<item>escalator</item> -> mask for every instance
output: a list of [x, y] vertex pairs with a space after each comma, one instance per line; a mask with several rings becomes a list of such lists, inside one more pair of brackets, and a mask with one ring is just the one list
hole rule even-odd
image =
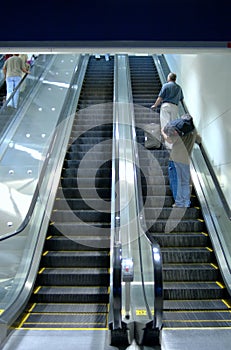
[[90, 56], [83, 83], [67, 151], [52, 213], [38, 273], [34, 289], [24, 314], [20, 321], [20, 328], [35, 329], [106, 329], [108, 309], [110, 276], [109, 272], [110, 262], [110, 224], [111, 172], [111, 143], [112, 135], [114, 59], [108, 61], [96, 60]]
[[163, 327], [170, 328], [231, 327], [231, 299], [221, 275], [215, 254], [197, 196], [194, 187], [192, 190], [191, 207], [186, 209], [178, 208], [172, 208], [173, 200], [170, 191], [167, 172], [169, 152], [162, 144], [159, 149], [152, 150], [144, 148], [144, 136], [143, 125], [151, 123], [159, 124], [159, 114], [151, 111], [150, 107], [157, 98], [161, 85], [156, 66], [152, 56], [144, 57], [130, 56], [129, 59], [134, 107], [137, 135], [137, 139], [140, 144], [139, 151], [140, 166], [143, 174], [143, 196], [145, 217], [148, 230], [147, 235], [157, 241], [161, 248], [163, 259], [163, 282], [164, 294]]

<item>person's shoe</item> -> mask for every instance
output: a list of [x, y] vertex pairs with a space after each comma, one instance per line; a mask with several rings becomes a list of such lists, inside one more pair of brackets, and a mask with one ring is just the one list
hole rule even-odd
[[185, 206], [180, 206], [175, 203], [171, 206], [174, 208], [188, 208]]

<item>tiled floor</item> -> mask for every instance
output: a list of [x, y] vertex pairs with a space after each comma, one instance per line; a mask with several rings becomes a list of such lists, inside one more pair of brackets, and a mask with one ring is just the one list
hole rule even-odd
[[[43, 349], [56, 350], [115, 350], [116, 348], [109, 345], [108, 332], [104, 331], [53, 331], [15, 330], [7, 340], [5, 344], [0, 347], [1, 350], [39, 350]], [[162, 335], [162, 342], [161, 347], [157, 347], [151, 348], [145, 347], [141, 350], [146, 350], [151, 349], [160, 350], [226, 350], [231, 349], [231, 329], [211, 329], [205, 330], [201, 329], [187, 330], [170, 330], [164, 329]], [[127, 350], [137, 350], [142, 349], [134, 343], [127, 348]]]

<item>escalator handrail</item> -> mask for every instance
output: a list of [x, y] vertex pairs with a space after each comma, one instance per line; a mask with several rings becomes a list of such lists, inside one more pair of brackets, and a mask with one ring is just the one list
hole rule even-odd
[[[162, 319], [163, 311], [163, 288], [162, 265], [162, 256], [161, 249], [159, 245], [156, 240], [152, 237], [151, 241], [148, 236], [147, 238], [151, 246], [152, 257], [153, 269], [154, 291], [154, 309], [153, 324], [153, 328], [159, 330], [162, 328], [163, 318]], [[136, 133], [134, 128], [133, 151], [133, 153], [136, 158], [136, 166], [134, 170], [136, 178], [137, 206], [139, 212], [141, 212], [143, 205], [142, 187], [140, 170], [138, 172], [139, 164], [139, 158], [135, 156], [138, 154], [137, 148]], [[143, 218], [139, 217], [140, 224], [143, 232], [140, 231], [139, 234], [141, 236], [143, 233], [148, 231], [147, 229], [144, 210], [142, 213], [142, 217]], [[149, 317], [152, 318], [152, 315], [148, 303], [146, 299], [146, 308], [149, 314]], [[140, 244], [140, 256], [141, 268], [143, 271], [142, 256], [142, 248]], [[145, 299], [146, 297], [145, 284], [143, 280], [143, 290]], [[141, 275], [143, 279], [143, 272]], [[140, 242], [140, 236], [138, 241]]]
[[[153, 317], [147, 300], [145, 288], [145, 284], [143, 278], [144, 274], [141, 273], [143, 293], [145, 299], [147, 312], [150, 318], [153, 318], [153, 327], [154, 329], [158, 328], [160, 330], [162, 327], [163, 301], [163, 290], [162, 267], [162, 256], [160, 247], [153, 237], [152, 242], [147, 236], [147, 240], [148, 240], [151, 247], [153, 268], [154, 292], [153, 299], [154, 297], [154, 315]], [[137, 216], [139, 219], [141, 230], [139, 230], [139, 244], [140, 264], [142, 272], [144, 268], [142, 261], [142, 248], [140, 244], [141, 236], [143, 236], [143, 233], [148, 231], [146, 225], [145, 214], [142, 210], [143, 206], [142, 186], [141, 179], [141, 175], [139, 169], [140, 169], [137, 145], [137, 139], [134, 118], [133, 114], [133, 119], [131, 125], [130, 124], [131, 131], [133, 159], [135, 160], [134, 165], [134, 175], [136, 179], [135, 183], [136, 199], [137, 205]], [[132, 89], [130, 87], [130, 102], [133, 103], [132, 93]], [[127, 70], [130, 76], [130, 69], [128, 64]], [[142, 211], [142, 216], [138, 215]]]
[[113, 115], [113, 127], [112, 150], [112, 175], [111, 208], [111, 246], [110, 250], [111, 254], [111, 270], [112, 268], [111, 276], [112, 300], [110, 300], [111, 321], [110, 327], [114, 329], [122, 329], [122, 295], [121, 282], [122, 278], [121, 265], [121, 243], [119, 235], [120, 235], [120, 210], [119, 206], [120, 200], [120, 190], [119, 186], [116, 186], [119, 182], [119, 134], [117, 116], [115, 105], [117, 98], [117, 60], [115, 56], [114, 67], [114, 86], [113, 88], [114, 92]]

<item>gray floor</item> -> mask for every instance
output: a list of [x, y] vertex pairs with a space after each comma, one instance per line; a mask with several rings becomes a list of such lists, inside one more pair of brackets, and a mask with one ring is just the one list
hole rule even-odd
[[[104, 331], [66, 331], [62, 332], [58, 331], [22, 330], [14, 330], [8, 338], [6, 342], [0, 348], [2, 350], [39, 350], [43, 349], [56, 350], [111, 350], [118, 349], [109, 345], [108, 332]], [[151, 348], [145, 347], [146, 350], [150, 349], [173, 350], [227, 350], [231, 349], [231, 329], [211, 329], [205, 330], [201, 329], [187, 330], [170, 330], [164, 329], [162, 333], [162, 341], [161, 348], [159, 347]], [[134, 343], [127, 348], [129, 350], [137, 350], [142, 349]]]

